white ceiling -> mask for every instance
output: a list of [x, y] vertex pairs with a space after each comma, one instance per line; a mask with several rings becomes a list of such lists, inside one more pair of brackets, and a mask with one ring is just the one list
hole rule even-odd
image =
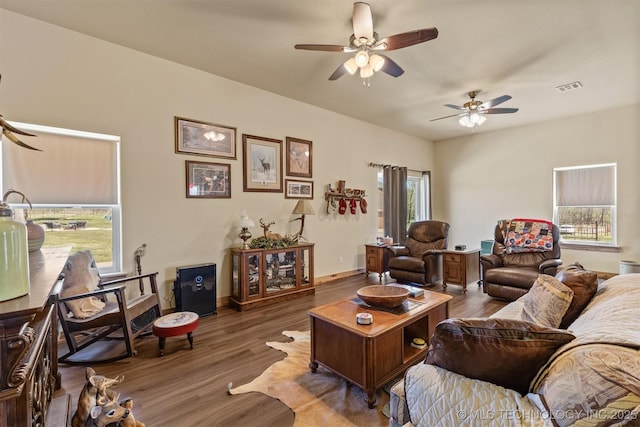
[[[348, 54], [294, 50], [294, 43], [309, 43], [347, 45], [352, 32], [351, 19], [353, 2], [345, 0], [44, 0], [0, 0], [0, 7], [44, 21], [359, 119], [434, 141], [468, 134], [471, 130], [461, 127], [454, 118], [432, 122], [428, 120], [457, 112], [442, 104], [464, 104], [467, 91], [481, 89], [479, 100], [488, 100], [507, 93], [514, 98], [499, 106], [521, 108], [516, 114], [491, 115], [478, 131], [483, 132], [640, 103], [640, 0], [371, 0], [375, 31], [382, 37], [422, 28], [437, 27], [440, 35], [435, 40], [386, 53], [406, 71], [397, 79], [379, 72], [372, 78], [370, 88], [363, 87], [359, 77], [346, 75], [336, 81], [327, 80], [335, 69], [348, 58]], [[583, 89], [560, 94], [554, 87], [576, 81], [583, 82]]]

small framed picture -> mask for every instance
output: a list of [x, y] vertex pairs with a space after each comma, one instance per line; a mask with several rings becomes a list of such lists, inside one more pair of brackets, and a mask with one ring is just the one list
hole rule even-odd
[[186, 160], [186, 198], [231, 198], [231, 186], [230, 165], [226, 164], [205, 162], [192, 161]]
[[285, 198], [294, 199], [313, 199], [313, 181], [291, 180], [285, 180], [286, 184]]
[[263, 137], [243, 134], [242, 136], [243, 146], [243, 188], [245, 192], [283, 192], [282, 173], [282, 141]]
[[179, 117], [174, 117], [175, 131], [175, 153], [193, 154], [236, 159], [236, 128], [198, 121]]
[[290, 137], [286, 137], [286, 175], [291, 176], [311, 178], [312, 176], [312, 142], [306, 140]]

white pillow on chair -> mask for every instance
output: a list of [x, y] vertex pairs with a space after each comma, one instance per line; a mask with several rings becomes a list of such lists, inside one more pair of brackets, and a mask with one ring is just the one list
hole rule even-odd
[[[97, 289], [100, 280], [93, 256], [89, 250], [83, 250], [70, 255], [63, 271], [64, 277], [60, 297], [63, 298], [93, 291]], [[89, 297], [65, 302], [65, 304], [72, 313], [75, 318], [82, 319], [90, 317], [98, 313], [104, 309], [105, 303], [101, 300], [95, 297]]]

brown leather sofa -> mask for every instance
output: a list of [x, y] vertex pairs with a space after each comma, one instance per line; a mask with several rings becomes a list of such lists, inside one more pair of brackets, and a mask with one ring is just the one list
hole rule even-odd
[[562, 263], [560, 258], [561, 252], [558, 241], [560, 236], [559, 228], [554, 224], [552, 228], [553, 247], [551, 251], [543, 252], [505, 253], [504, 236], [498, 224], [494, 232], [494, 240], [492, 254], [480, 256], [483, 291], [491, 296], [510, 301], [517, 299], [529, 291], [539, 274], [547, 274], [555, 277], [557, 269]]
[[410, 225], [407, 231], [407, 240], [404, 246], [393, 246], [387, 247], [390, 252], [388, 264], [390, 276], [401, 282], [411, 282], [421, 285], [442, 283], [442, 251], [447, 249], [449, 223], [433, 220], [415, 222]]

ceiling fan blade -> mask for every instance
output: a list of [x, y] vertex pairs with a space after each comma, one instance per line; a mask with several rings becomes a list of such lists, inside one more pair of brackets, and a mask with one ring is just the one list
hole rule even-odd
[[481, 109], [488, 109], [510, 100], [512, 97], [508, 95], [504, 95], [499, 97], [498, 97], [488, 101], [484, 102], [477, 108]]
[[384, 59], [384, 63], [380, 71], [388, 74], [394, 77], [398, 77], [402, 75], [404, 71], [398, 64], [387, 56], [378, 54], [378, 55]]
[[467, 113], [461, 113], [459, 114], [455, 114], [442, 117], [441, 117], [434, 119], [429, 120], [431, 121], [435, 121], [444, 119], [458, 116], [462, 116], [466, 114]]
[[466, 110], [466, 108], [465, 107], [451, 104], [444, 104], [444, 106], [455, 109], [460, 110]]
[[394, 50], [410, 46], [431, 40], [437, 38], [438, 34], [437, 28], [425, 28], [389, 36], [381, 40], [377, 45], [386, 45], [385, 50]]
[[347, 68], [345, 67], [345, 63], [344, 63], [339, 66], [329, 78], [330, 81], [336, 80], [346, 73], [347, 73]]
[[497, 114], [514, 113], [520, 110], [517, 108], [492, 108], [490, 109], [485, 109], [481, 111], [479, 111], [483, 114]]
[[353, 33], [356, 39], [365, 38], [369, 40], [373, 40], [373, 26], [371, 9], [369, 3], [359, 2], [355, 2], [354, 5], [352, 19], [354, 33]]
[[297, 44], [293, 47], [296, 49], [306, 50], [321, 51], [340, 52], [344, 52], [346, 48], [345, 46], [333, 45], [311, 44]]

